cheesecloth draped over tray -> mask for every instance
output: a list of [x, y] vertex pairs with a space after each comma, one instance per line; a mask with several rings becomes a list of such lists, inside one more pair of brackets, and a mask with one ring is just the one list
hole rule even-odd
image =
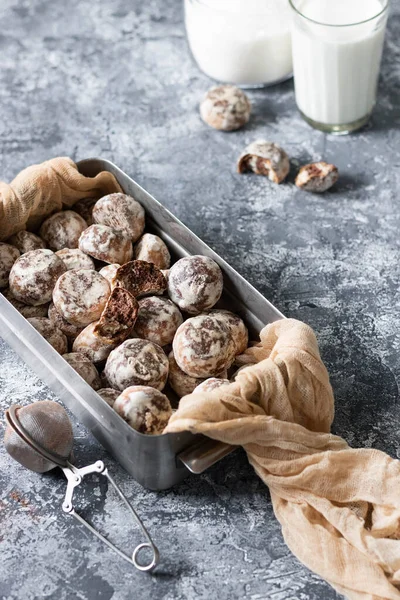
[[310, 327], [295, 320], [289, 319], [270, 324], [261, 331], [259, 344], [247, 350], [241, 358], [248, 367], [240, 371], [234, 383], [207, 393], [194, 393], [183, 398], [176, 413], [170, 419], [166, 432], [192, 431], [229, 444], [243, 446], [254, 469], [270, 490], [275, 514], [281, 524], [285, 541], [296, 556], [308, 567], [323, 577], [339, 592], [354, 600], [400, 599], [400, 593], [395, 586], [400, 585], [400, 462], [379, 451], [371, 449], [351, 449], [343, 439], [329, 433], [334, 414], [334, 400], [327, 371], [321, 360], [315, 335]]
[[89, 197], [99, 198], [110, 193], [122, 191], [119, 185], [112, 173], [102, 172], [93, 178], [87, 177], [80, 174], [74, 162], [70, 158], [53, 158], [41, 164], [31, 166], [25, 169], [9, 184], [0, 181], [0, 241], [4, 241], [16, 232], [26, 228], [34, 230], [49, 215], [64, 208], [72, 207], [78, 200]]
[[[238, 374], [235, 382], [208, 393], [189, 395], [182, 399], [178, 410], [171, 419], [166, 432], [177, 432], [186, 430], [231, 444], [243, 446], [256, 472], [269, 487], [276, 516], [280, 521], [286, 542], [301, 561], [328, 581], [341, 593], [355, 600], [400, 599], [400, 534], [400, 462], [379, 451], [371, 449], [351, 449], [344, 440], [329, 433], [334, 413], [334, 399], [327, 372], [321, 360], [315, 335], [309, 326], [291, 319], [273, 323], [262, 330], [259, 345], [248, 349], [240, 360], [249, 366]], [[98, 197], [122, 190], [113, 175], [105, 171], [92, 178], [81, 175], [70, 158], [56, 158], [23, 170], [11, 184], [0, 183], [0, 242], [25, 227], [34, 229], [47, 216], [64, 207], [72, 207], [77, 200], [88, 197]]]

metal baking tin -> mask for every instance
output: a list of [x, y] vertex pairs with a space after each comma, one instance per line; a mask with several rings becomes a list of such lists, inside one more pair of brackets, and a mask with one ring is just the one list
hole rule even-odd
[[[188, 432], [151, 436], [139, 433], [131, 428], [72, 368], [0, 293], [0, 335], [54, 392], [126, 470], [144, 487], [155, 490], [166, 489], [183, 480], [190, 472], [199, 473], [232, 451], [232, 447]], [[114, 174], [125, 192], [135, 197], [143, 206], [146, 212], [146, 230], [156, 233], [166, 242], [174, 259], [193, 254], [208, 255], [220, 265], [224, 276], [224, 293], [219, 305], [234, 311], [244, 319], [254, 340], [266, 324], [285, 317], [240, 275], [156, 200], [118, 167], [106, 160], [94, 158], [80, 161], [77, 166], [82, 174], [92, 177], [105, 170]]]

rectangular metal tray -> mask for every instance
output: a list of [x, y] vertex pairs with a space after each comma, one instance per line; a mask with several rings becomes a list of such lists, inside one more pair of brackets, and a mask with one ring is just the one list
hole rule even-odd
[[[139, 483], [150, 489], [159, 490], [168, 488], [184, 479], [189, 473], [189, 469], [193, 472], [200, 472], [227, 454], [231, 449], [225, 445], [188, 433], [148, 436], [138, 433], [119, 417], [0, 293], [0, 335], [90, 430], [100, 442]], [[80, 161], [77, 166], [82, 174], [92, 177], [105, 170], [114, 174], [124, 191], [137, 199], [143, 206], [146, 212], [146, 230], [156, 233], [166, 242], [174, 259], [193, 254], [208, 255], [220, 265], [224, 276], [224, 293], [219, 305], [239, 314], [249, 327], [251, 338], [256, 339], [260, 330], [268, 323], [284, 318], [282, 314], [242, 277], [146, 191], [114, 164], [106, 160], [94, 158]]]

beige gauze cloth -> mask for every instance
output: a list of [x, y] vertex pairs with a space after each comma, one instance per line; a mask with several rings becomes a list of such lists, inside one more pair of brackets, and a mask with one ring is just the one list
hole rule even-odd
[[171, 417], [166, 432], [192, 431], [229, 444], [243, 446], [255, 471], [269, 488], [276, 517], [280, 521], [285, 541], [296, 556], [308, 567], [324, 578], [340, 593], [354, 600], [400, 599], [400, 593], [395, 586], [400, 585], [400, 462], [379, 451], [371, 449], [351, 449], [343, 439], [329, 433], [334, 414], [334, 399], [327, 371], [321, 360], [315, 335], [310, 327], [296, 320], [288, 319], [270, 324], [261, 331], [259, 344], [247, 350], [241, 359], [250, 365], [239, 372], [234, 382], [207, 393], [194, 393], [181, 399], [177, 412]]
[[30, 166], [18, 174], [11, 184], [0, 182], [0, 241], [4, 241], [13, 234], [23, 229], [35, 230], [47, 216], [64, 208], [71, 208], [78, 200], [89, 197], [99, 198], [110, 193], [122, 191], [119, 185], [112, 173], [102, 172], [92, 178], [80, 174], [74, 162], [68, 158], [54, 158], [38, 165]]
[[[291, 319], [275, 322], [262, 330], [259, 345], [248, 349], [240, 358], [241, 363], [250, 365], [240, 371], [234, 383], [204, 394], [191, 394], [182, 399], [167, 428], [169, 432], [188, 430], [231, 444], [243, 446], [256, 472], [269, 487], [276, 516], [280, 521], [287, 544], [303, 563], [330, 582], [339, 592], [355, 600], [400, 599], [400, 592], [394, 587], [400, 583], [400, 462], [379, 451], [368, 449], [351, 449], [344, 440], [329, 433], [334, 413], [334, 400], [327, 372], [321, 360], [315, 335], [307, 325]], [[24, 169], [10, 185], [0, 182], [0, 242], [21, 229], [35, 229], [47, 216], [64, 207], [72, 207], [77, 200], [88, 197], [99, 197], [121, 189], [113, 175], [104, 171], [93, 178], [83, 176], [70, 158], [58, 158]]]

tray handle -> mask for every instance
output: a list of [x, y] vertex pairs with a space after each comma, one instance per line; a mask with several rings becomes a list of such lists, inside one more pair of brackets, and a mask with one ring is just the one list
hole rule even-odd
[[176, 458], [183, 463], [186, 468], [192, 473], [196, 474], [200, 474], [238, 448], [238, 446], [233, 446], [205, 437], [194, 445], [178, 454]]

